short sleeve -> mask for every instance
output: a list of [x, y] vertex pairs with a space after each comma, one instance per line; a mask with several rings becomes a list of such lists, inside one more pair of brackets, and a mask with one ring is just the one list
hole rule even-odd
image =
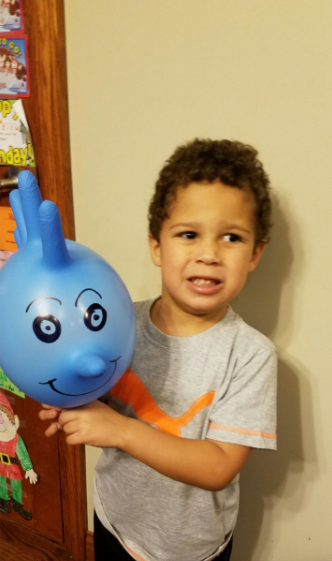
[[207, 438], [219, 441], [238, 444], [255, 448], [276, 449], [276, 404], [277, 382], [277, 357], [274, 349], [259, 351], [236, 367], [227, 388], [217, 399], [211, 411]]

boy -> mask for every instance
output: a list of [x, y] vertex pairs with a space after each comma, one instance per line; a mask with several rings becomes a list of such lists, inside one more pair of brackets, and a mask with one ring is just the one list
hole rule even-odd
[[132, 558], [147, 561], [186, 561], [229, 560], [239, 501], [239, 473], [253, 448], [275, 449], [276, 354], [273, 345], [262, 335], [248, 325], [228, 306], [244, 286], [247, 274], [256, 268], [267, 242], [270, 223], [269, 181], [254, 149], [239, 142], [196, 140], [177, 149], [161, 171], [149, 211], [149, 242], [153, 263], [161, 268], [162, 292], [158, 299], [136, 304], [137, 328], [137, 343], [130, 367], [106, 398], [107, 404], [97, 401], [75, 410], [62, 411], [57, 422], [58, 411], [51, 409], [40, 412], [41, 419], [54, 419], [45, 434], [50, 436], [62, 428], [68, 444], [86, 444], [103, 447], [104, 452], [96, 467], [95, 490], [95, 539], [96, 561]]

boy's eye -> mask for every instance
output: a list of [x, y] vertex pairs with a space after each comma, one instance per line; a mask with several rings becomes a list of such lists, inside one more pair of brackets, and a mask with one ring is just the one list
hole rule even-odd
[[187, 239], [195, 239], [196, 235], [196, 233], [192, 231], [185, 231], [187, 232], [182, 232], [178, 235], [181, 237]]
[[230, 234], [225, 234], [224, 237], [225, 241], [233, 243], [241, 240], [239, 236], [237, 234], [229, 233]]

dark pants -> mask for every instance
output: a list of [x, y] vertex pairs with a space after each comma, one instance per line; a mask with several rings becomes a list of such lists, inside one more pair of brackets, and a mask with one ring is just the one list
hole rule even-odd
[[[120, 543], [102, 524], [95, 513], [94, 516], [94, 539], [95, 561], [133, 561], [133, 557], [124, 549]], [[217, 557], [214, 559], [221, 561], [229, 561], [230, 559], [232, 548], [232, 538], [225, 550]]]

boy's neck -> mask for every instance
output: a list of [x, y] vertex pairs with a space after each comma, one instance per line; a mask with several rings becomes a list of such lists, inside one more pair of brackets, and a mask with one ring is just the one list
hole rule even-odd
[[164, 302], [162, 298], [160, 298], [154, 302], [150, 311], [150, 318], [153, 324], [161, 331], [167, 335], [179, 337], [187, 337], [199, 334], [205, 331], [220, 321], [226, 314], [228, 308], [225, 309], [217, 316], [210, 317], [205, 315], [196, 315], [173, 307]]

